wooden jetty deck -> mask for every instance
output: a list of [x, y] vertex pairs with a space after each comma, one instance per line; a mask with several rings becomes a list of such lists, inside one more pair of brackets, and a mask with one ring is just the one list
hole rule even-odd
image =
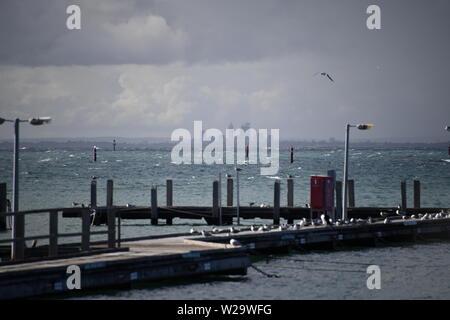
[[[304, 250], [319, 248], [333, 249], [340, 246], [352, 246], [376, 245], [380, 241], [414, 241], [424, 238], [450, 239], [450, 217], [426, 220], [414, 219], [397, 219], [387, 223], [380, 221], [372, 223], [358, 223], [339, 226], [311, 226], [296, 230], [251, 231], [247, 228], [235, 233], [230, 233], [226, 228], [219, 232], [206, 237], [198, 235], [154, 236], [144, 239], [122, 241], [121, 248], [111, 252], [66, 258], [28, 262], [19, 262], [0, 265], [0, 299], [6, 299], [67, 292], [66, 280], [68, 276], [66, 270], [69, 265], [79, 265], [81, 270], [81, 289], [92, 289], [110, 286], [129, 285], [135, 282], [214, 274], [246, 274], [246, 270], [251, 264], [249, 254], [253, 252], [263, 253], [298, 248]], [[235, 248], [229, 244], [231, 239], [236, 239], [242, 244]]]
[[81, 289], [91, 289], [112, 286], [126, 286], [138, 281], [145, 281], [215, 274], [245, 274], [250, 261], [245, 248], [235, 248], [218, 243], [214, 244], [202, 245], [202, 242], [185, 242], [186, 236], [178, 236], [178, 237], [151, 239], [123, 242], [122, 249], [113, 252], [47, 260], [0, 265], [0, 299], [7, 299], [29, 297], [40, 295], [69, 292], [66, 283], [68, 276], [66, 272], [69, 265], [76, 265], [80, 267], [81, 275]]

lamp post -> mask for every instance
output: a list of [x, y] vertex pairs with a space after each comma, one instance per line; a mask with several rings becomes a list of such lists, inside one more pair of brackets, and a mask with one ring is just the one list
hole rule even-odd
[[237, 223], [239, 226], [240, 222], [240, 202], [239, 185], [239, 172], [243, 169], [236, 167], [235, 170], [236, 170], [236, 174], [237, 194]]
[[[52, 122], [50, 117], [39, 117], [37, 118], [31, 118], [27, 120], [16, 119], [12, 120], [0, 118], [0, 125], [6, 122], [14, 122], [14, 144], [13, 167], [13, 209], [14, 215], [12, 215], [12, 239], [24, 237], [24, 216], [16, 213], [19, 211], [19, 126], [21, 122], [27, 122], [35, 126]], [[12, 259], [22, 259], [24, 245], [24, 241], [22, 240], [17, 242], [13, 241], [11, 251]]]
[[347, 124], [346, 127], [345, 146], [344, 169], [343, 189], [342, 212], [342, 219], [344, 222], [347, 218], [347, 194], [348, 172], [348, 164], [349, 144], [349, 137], [350, 129], [351, 127], [355, 127], [360, 130], [368, 130], [374, 127], [374, 125], [372, 124], [363, 124], [355, 125]]

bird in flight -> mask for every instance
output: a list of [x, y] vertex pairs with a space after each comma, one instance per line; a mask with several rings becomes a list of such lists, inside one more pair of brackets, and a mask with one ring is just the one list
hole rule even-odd
[[325, 72], [318, 72], [315, 74], [313, 75], [315, 76], [319, 74], [328, 78], [330, 81], [334, 82], [333, 78], [327, 73]]

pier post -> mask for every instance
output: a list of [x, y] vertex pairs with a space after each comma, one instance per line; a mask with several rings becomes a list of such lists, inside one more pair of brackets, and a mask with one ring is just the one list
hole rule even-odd
[[414, 195], [414, 208], [420, 208], [421, 206], [421, 191], [420, 182], [419, 180], [415, 180], [413, 181]]
[[402, 181], [401, 182], [401, 209], [402, 211], [406, 211], [407, 206], [407, 202], [406, 185], [406, 181], [404, 180]]
[[[289, 208], [294, 207], [294, 182], [291, 175], [287, 180], [287, 205]], [[288, 224], [293, 224], [295, 219], [291, 218], [291, 213], [292, 212], [288, 211], [289, 215], [288, 216]]]
[[216, 179], [214, 182], [213, 180], [213, 192], [212, 215], [214, 223], [214, 224], [218, 224], [219, 220], [219, 183]]
[[151, 224], [153, 225], [157, 225], [158, 223], [158, 216], [157, 197], [157, 189], [154, 185], [151, 189]]
[[334, 170], [328, 170], [326, 175], [332, 178], [332, 195], [331, 193], [332, 200], [332, 204], [331, 217], [335, 222], [336, 218], [336, 210], [335, 197], [336, 179], [336, 171]]
[[[173, 206], [173, 182], [171, 179], [167, 179], [166, 182], [166, 206], [169, 207]], [[167, 217], [166, 219], [166, 223], [167, 225], [171, 225], [173, 224], [173, 220], [172, 217]]]
[[336, 186], [335, 184], [336, 190], [336, 217], [342, 217], [342, 198], [343, 200], [342, 191], [342, 181], [336, 181]]
[[90, 218], [90, 213], [88, 210], [84, 209], [82, 212], [82, 232], [81, 247], [82, 251], [88, 251], [90, 248], [90, 227], [91, 223]]
[[115, 232], [116, 234], [115, 225], [115, 211], [113, 207], [113, 180], [107, 180], [107, 213], [108, 235], [108, 248], [115, 248], [116, 241], [115, 240]]
[[54, 210], [53, 210], [49, 212], [49, 255], [50, 257], [54, 257], [58, 255], [58, 211]]
[[96, 179], [92, 179], [91, 184], [90, 194], [90, 198], [91, 208], [94, 208], [94, 210], [97, 206], [97, 183]]
[[[6, 212], [7, 210], [7, 187], [6, 183], [0, 183], [0, 212]], [[6, 230], [6, 216], [1, 216], [0, 219], [0, 230]]]
[[355, 180], [352, 179], [348, 180], [348, 206], [351, 207], [355, 207], [355, 196], [354, 181]]
[[274, 184], [274, 199], [273, 224], [275, 225], [279, 225], [280, 223], [280, 181], [278, 180], [276, 180]]
[[227, 205], [228, 207], [232, 207], [233, 205], [233, 179], [229, 174], [227, 177]]

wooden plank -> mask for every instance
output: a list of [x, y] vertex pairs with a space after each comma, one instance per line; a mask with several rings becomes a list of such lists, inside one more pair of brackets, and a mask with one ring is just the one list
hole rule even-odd
[[84, 251], [89, 251], [90, 249], [90, 227], [91, 223], [90, 212], [87, 210], [83, 210], [82, 215], [82, 227], [81, 246], [81, 250]]
[[355, 180], [351, 179], [349, 180], [348, 181], [348, 207], [353, 208], [351, 207], [355, 207], [355, 194], [354, 181]]
[[[0, 183], [0, 212], [6, 212], [7, 210], [7, 187], [6, 183]], [[0, 216], [0, 230], [6, 230], [6, 216]]]
[[216, 179], [214, 182], [213, 180], [213, 187], [212, 198], [213, 196], [212, 203], [212, 215], [214, 223], [214, 224], [218, 224], [219, 220], [219, 183]]
[[421, 207], [421, 190], [420, 181], [418, 180], [414, 180], [413, 184], [414, 196], [414, 208], [416, 208], [416, 209]]
[[[289, 178], [287, 180], [287, 207], [294, 207], [294, 182], [291, 176], [289, 176]], [[294, 222], [294, 218], [289, 214], [288, 220], [288, 224], [293, 224]]]
[[53, 257], [58, 255], [58, 211], [54, 210], [53, 210], [49, 212], [49, 257]]
[[90, 191], [90, 200], [91, 208], [96, 208], [97, 206], [97, 183], [95, 179], [94, 178], [91, 182]]
[[280, 223], [280, 181], [278, 180], [277, 179], [274, 183], [274, 199], [273, 218], [273, 224], [275, 225], [279, 225]]
[[[166, 182], [166, 206], [169, 207], [173, 206], [173, 182], [171, 179], [167, 179]], [[168, 217], [167, 219], [166, 217], [166, 224], [168, 225], [172, 225], [173, 223], [173, 219], [172, 217]]]
[[157, 197], [157, 189], [156, 187], [152, 187], [151, 192], [151, 224], [153, 225], [157, 225], [158, 223], [158, 216]]
[[233, 205], [233, 178], [230, 176], [228, 176], [227, 179], [227, 205], [228, 207], [232, 207]]
[[342, 190], [342, 181], [336, 181], [336, 219], [341, 219], [342, 217], [342, 201], [343, 197]]
[[407, 200], [406, 181], [401, 181], [401, 210], [404, 211], [407, 209]]
[[115, 233], [116, 235], [115, 224], [116, 217], [115, 211], [113, 207], [113, 180], [107, 180], [107, 213], [108, 235], [108, 248], [115, 248], [116, 244]]

